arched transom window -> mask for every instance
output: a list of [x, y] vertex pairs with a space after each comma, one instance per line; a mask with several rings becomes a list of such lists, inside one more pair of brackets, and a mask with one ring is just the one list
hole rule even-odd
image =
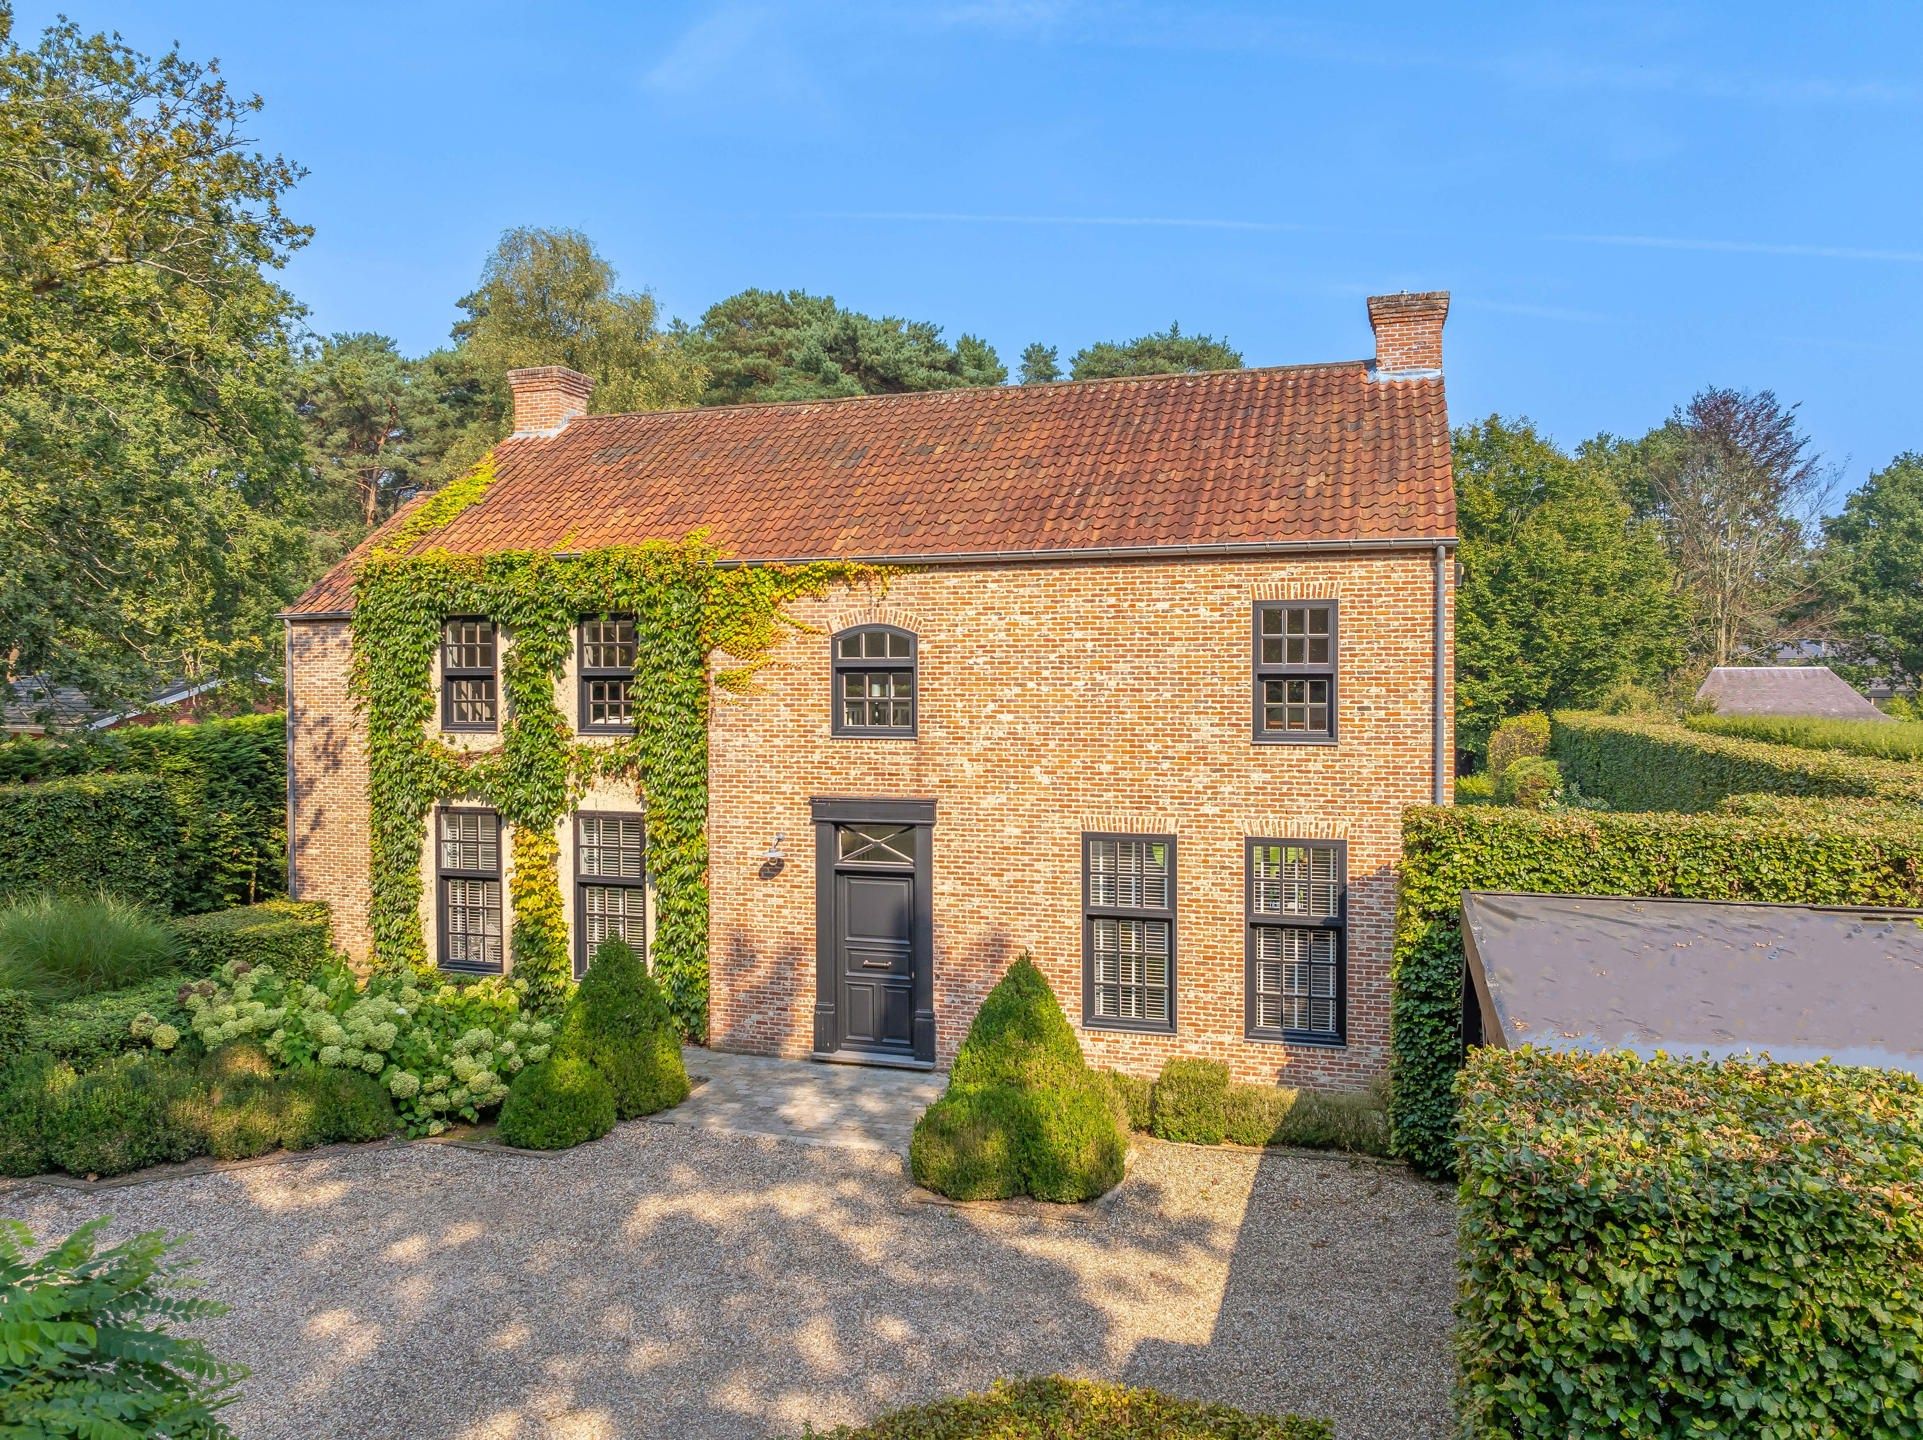
[[911, 632], [893, 626], [871, 625], [844, 630], [832, 638], [833, 700], [833, 733], [838, 735], [911, 737], [916, 733], [917, 639]]

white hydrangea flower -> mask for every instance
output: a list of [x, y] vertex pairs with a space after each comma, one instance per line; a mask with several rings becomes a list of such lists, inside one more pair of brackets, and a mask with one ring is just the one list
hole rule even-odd
[[360, 1067], [364, 1071], [371, 1074], [378, 1074], [384, 1067], [386, 1063], [385, 1058], [381, 1053], [370, 1051], [363, 1056]]
[[343, 1053], [340, 1045], [328, 1044], [322, 1046], [318, 1055], [319, 1063], [326, 1067], [340, 1067], [343, 1062]]
[[397, 1070], [388, 1080], [388, 1089], [396, 1099], [405, 1101], [419, 1094], [421, 1089], [421, 1078], [412, 1072]]
[[165, 1052], [170, 1051], [180, 1042], [180, 1033], [176, 1027], [170, 1024], [161, 1023], [156, 1025], [150, 1038], [155, 1049]]

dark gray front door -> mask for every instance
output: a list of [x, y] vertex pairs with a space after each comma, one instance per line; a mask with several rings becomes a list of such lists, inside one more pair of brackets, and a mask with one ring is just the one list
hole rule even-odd
[[818, 881], [818, 986], [815, 1032], [816, 1052], [825, 1057], [932, 1066], [934, 1058], [931, 907], [930, 897], [932, 801], [815, 801]]
[[842, 872], [836, 876], [837, 943], [840, 977], [841, 1048], [866, 1050], [913, 1059], [913, 989], [917, 959], [913, 937], [914, 875]]

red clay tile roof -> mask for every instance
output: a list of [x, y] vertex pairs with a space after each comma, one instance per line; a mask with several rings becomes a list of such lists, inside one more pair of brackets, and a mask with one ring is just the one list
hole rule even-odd
[[[496, 449], [496, 480], [482, 499], [416, 546], [474, 554], [514, 548], [567, 552], [683, 535], [704, 527], [724, 554], [749, 562], [838, 558], [910, 562], [1039, 553], [1419, 542], [1454, 538], [1455, 512], [1443, 382], [1438, 378], [1376, 380], [1367, 361], [1318, 365], [584, 417], [552, 437], [509, 438]], [[351, 608], [352, 555], [294, 604], [291, 614], [321, 614]]]

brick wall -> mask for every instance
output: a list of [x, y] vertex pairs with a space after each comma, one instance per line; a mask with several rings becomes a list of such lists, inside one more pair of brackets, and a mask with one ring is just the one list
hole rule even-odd
[[357, 963], [366, 963], [370, 953], [370, 877], [366, 755], [363, 728], [354, 713], [349, 687], [351, 660], [350, 630], [346, 620], [297, 621], [288, 628], [290, 772], [290, 891], [300, 899], [328, 901], [332, 909], [336, 943]]
[[[1394, 884], [1402, 808], [1431, 798], [1432, 557], [1413, 552], [1384, 557], [1246, 561], [1194, 560], [932, 569], [894, 579], [884, 596], [843, 595], [796, 606], [795, 617], [823, 632], [872, 621], [903, 625], [920, 636], [919, 738], [911, 740], [832, 738], [827, 634], [790, 636], [747, 698], [717, 696], [711, 735], [711, 1041], [719, 1048], [796, 1055], [810, 1051], [816, 982], [813, 796], [933, 798], [934, 999], [941, 1062], [951, 1059], [982, 996], [1018, 952], [1031, 950], [1077, 1024], [1082, 1011], [1082, 832], [1173, 833], [1177, 838], [1177, 1033], [1169, 1037], [1085, 1029], [1084, 1046], [1094, 1061], [1152, 1074], [1173, 1053], [1219, 1057], [1246, 1079], [1357, 1086], [1385, 1072]], [[1244, 1039], [1244, 838], [1345, 838], [1349, 861], [1348, 1042], [1343, 1048], [1296, 1047]], [[1339, 744], [1334, 747], [1251, 743], [1250, 604], [1257, 598], [1340, 599]], [[777, 833], [789, 861], [769, 879], [762, 863]]]

